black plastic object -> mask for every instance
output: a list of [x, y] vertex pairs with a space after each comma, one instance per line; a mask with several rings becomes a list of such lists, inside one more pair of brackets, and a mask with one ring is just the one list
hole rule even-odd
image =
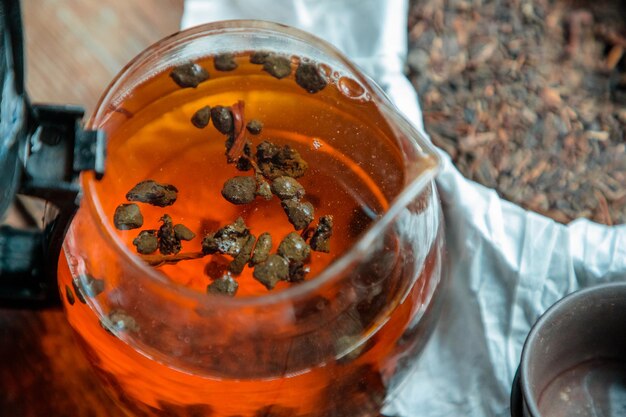
[[623, 330], [626, 319], [626, 282], [601, 285], [579, 291], [567, 296], [548, 309], [532, 328], [523, 349], [521, 363], [513, 385], [511, 401], [511, 413], [513, 417], [602, 416], [626, 416], [626, 334]]
[[22, 35], [22, 30], [19, 6], [18, 1], [0, 1], [0, 75], [2, 82], [0, 86], [0, 218], [12, 202], [18, 185], [20, 170], [19, 154], [23, 147], [26, 134], [27, 118], [27, 107], [24, 90], [24, 73]]
[[24, 88], [23, 38], [19, 0], [1, 0], [0, 5], [0, 74], [2, 78], [0, 102], [0, 219], [14, 201], [17, 193], [40, 198], [48, 202], [41, 227], [24, 230], [19, 230], [7, 225], [0, 227], [0, 306], [17, 307], [41, 307], [56, 304], [59, 299], [56, 287], [56, 274], [58, 258], [67, 228], [78, 207], [79, 190], [78, 179], [80, 172], [91, 169], [100, 177], [104, 171], [105, 137], [103, 132], [84, 130], [82, 126], [83, 109], [75, 106], [53, 105], [31, 105]]

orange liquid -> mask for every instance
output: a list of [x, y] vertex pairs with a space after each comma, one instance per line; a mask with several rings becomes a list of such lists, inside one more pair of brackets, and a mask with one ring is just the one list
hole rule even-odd
[[[375, 219], [384, 213], [406, 182], [401, 157], [392, 146], [394, 135], [374, 104], [368, 100], [351, 80], [340, 80], [314, 95], [297, 86], [292, 77], [281, 80], [272, 78], [242, 57], [238, 58], [239, 68], [232, 72], [214, 72], [210, 58], [199, 63], [211, 72], [211, 79], [195, 89], [179, 89], [165, 71], [140, 85], [111, 111], [102, 126], [110, 134], [105, 178], [94, 186], [107, 220], [111, 223], [116, 206], [125, 202], [125, 194], [138, 182], [148, 179], [175, 185], [180, 190], [175, 205], [163, 208], [140, 204], [145, 223], [140, 229], [116, 232], [129, 251], [136, 252], [131, 242], [141, 229], [159, 229], [159, 218], [166, 213], [196, 233], [196, 239], [183, 243], [183, 252], [199, 251], [202, 236], [242, 216], [254, 236], [268, 231], [273, 237], [273, 253], [279, 241], [293, 229], [276, 198], [269, 201], [258, 198], [249, 205], [232, 205], [219, 195], [224, 181], [236, 175], [247, 175], [226, 162], [223, 136], [211, 125], [199, 130], [189, 122], [194, 112], [203, 106], [230, 105], [242, 99], [245, 103], [245, 120], [258, 119], [265, 124], [260, 136], [246, 135], [254, 146], [264, 140], [293, 146], [309, 164], [309, 171], [299, 180], [306, 190], [305, 199], [315, 205], [315, 224], [321, 215], [332, 214], [335, 221], [330, 253], [312, 252], [307, 280], [311, 280], [350, 248]], [[439, 243], [427, 249], [425, 264], [418, 277], [404, 277], [400, 257], [401, 245], [391, 246], [393, 261], [385, 279], [412, 281], [401, 302], [389, 289], [373, 297], [372, 305], [392, 304], [388, 317], [361, 315], [359, 344], [351, 347], [349, 340], [334, 340], [337, 356], [319, 353], [317, 361], [304, 366], [288, 365], [288, 358], [272, 358], [286, 365], [272, 374], [241, 377], [183, 370], [143, 353], [105, 331], [93, 311], [82, 303], [66, 304], [68, 318], [86, 352], [118, 402], [130, 415], [185, 416], [376, 416], [392, 376], [398, 372], [398, 361], [404, 361], [423, 343], [418, 336], [427, 325], [411, 323], [419, 311], [428, 310], [440, 272], [442, 247]], [[203, 294], [214, 275], [210, 263], [224, 263], [221, 254], [157, 268], [172, 281]], [[109, 297], [113, 289], [126, 297], [141, 297], [114, 259], [103, 254], [100, 259], [89, 259], [87, 268], [92, 275], [105, 280]], [[247, 267], [239, 277], [237, 297], [252, 297], [267, 294], [268, 290], [252, 277], [252, 269]], [[59, 284], [63, 295], [77, 273], [75, 259], [69, 255], [70, 265], [63, 256], [59, 268]], [[82, 206], [75, 220], [78, 237], [90, 232], [81, 226], [91, 214]], [[149, 327], [148, 317], [134, 317], [142, 328]], [[83, 248], [103, 243], [85, 238]], [[282, 282], [273, 291], [281, 291], [293, 284]], [[184, 338], [193, 347], [193, 335]], [[226, 364], [229, 358], [212, 358]]]

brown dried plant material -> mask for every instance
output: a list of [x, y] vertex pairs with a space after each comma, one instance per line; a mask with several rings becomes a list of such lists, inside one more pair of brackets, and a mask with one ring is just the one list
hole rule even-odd
[[210, 111], [213, 124], [218, 131], [223, 134], [231, 134], [234, 128], [233, 120], [233, 116], [230, 108], [218, 105], [213, 107]]
[[232, 262], [230, 263], [228, 268], [231, 273], [238, 275], [242, 273], [244, 268], [249, 261], [251, 257], [255, 243], [256, 239], [254, 235], [250, 234], [242, 246], [241, 249]]
[[256, 161], [261, 172], [266, 178], [273, 179], [282, 176], [287, 176], [297, 178], [303, 176], [308, 168], [308, 165], [296, 150], [289, 145], [280, 146], [268, 141], [264, 141], [256, 147]]
[[[231, 276], [241, 274], [247, 265], [254, 268], [253, 277], [269, 289], [274, 288], [278, 281], [297, 282], [303, 281], [310, 269], [307, 264], [310, 260], [311, 248], [302, 235], [294, 232], [287, 235], [279, 245], [277, 254], [271, 255], [272, 239], [269, 233], [263, 233], [257, 242], [241, 217], [218, 230], [203, 237], [201, 252], [181, 253], [181, 241], [194, 239], [195, 235], [190, 229], [181, 224], [173, 225], [172, 218], [166, 214], [160, 219], [162, 223], [158, 230], [143, 230], [133, 242], [145, 263], [155, 267], [213, 255], [204, 272], [215, 280], [207, 288], [208, 293], [234, 296], [239, 285]], [[267, 140], [260, 143], [254, 152], [251, 142], [245, 134], [258, 135], [263, 131], [263, 123], [256, 119], [245, 122], [245, 104], [241, 99], [230, 106], [205, 106], [197, 110], [191, 118], [191, 123], [197, 128], [202, 129], [212, 122], [218, 132], [225, 134], [226, 162], [234, 165], [239, 171], [253, 171], [254, 175], [233, 177], [225, 182], [221, 193], [224, 198], [234, 204], [249, 204], [258, 196], [270, 201], [275, 194], [281, 201], [281, 206], [296, 230], [306, 230], [314, 219], [314, 207], [310, 202], [302, 201], [306, 189], [295, 179], [304, 175], [309, 165], [291, 145], [278, 145]], [[136, 185], [127, 195], [127, 199], [164, 207], [176, 202], [178, 190], [173, 185], [160, 184], [153, 180], [146, 180]], [[291, 60], [286, 57], [268, 53], [259, 53], [250, 58], [251, 62], [262, 64], [264, 70], [278, 79], [291, 75]], [[313, 94], [326, 86], [326, 80], [315, 65], [303, 63], [296, 71], [296, 83]], [[216, 70], [227, 71], [235, 69], [236, 63], [232, 55], [213, 57]], [[220, 271], [210, 267], [219, 256], [225, 260]], [[196, 69], [183, 67], [171, 73], [172, 78]], [[320, 240], [324, 233], [318, 232]]]
[[260, 175], [256, 175], [255, 177], [257, 184], [257, 186], [256, 195], [259, 196], [268, 201], [272, 199], [272, 192], [270, 184]]
[[207, 234], [204, 238], [202, 244], [202, 249], [204, 254], [222, 253], [235, 257], [244, 245], [250, 232], [243, 219], [239, 217], [231, 224], [224, 226], [216, 232]]
[[[245, 171], [249, 171], [254, 168], [254, 164], [251, 159], [251, 145], [249, 141], [245, 141], [243, 148], [242, 155], [237, 158], [235, 166], [237, 170], [245, 172]], [[233, 142], [229, 147], [227, 143], [227, 152], [233, 147], [235, 139], [233, 139]], [[227, 154], [227, 161], [231, 162], [229, 157], [228, 159], [228, 152]]]
[[296, 199], [288, 199], [281, 202], [283, 209], [287, 215], [289, 222], [294, 226], [295, 230], [303, 230], [314, 220], [314, 208], [312, 204], [308, 202], [302, 202]]
[[159, 244], [159, 250], [161, 254], [166, 255], [176, 254], [180, 252], [181, 248], [181, 241], [177, 238], [173, 226], [172, 219], [167, 213], [161, 217], [160, 221], [163, 222], [157, 233]]
[[232, 297], [235, 296], [239, 286], [237, 282], [230, 276], [227, 275], [217, 279], [207, 286], [207, 294], [220, 295]]
[[275, 54], [270, 54], [263, 59], [263, 70], [267, 72], [274, 77], [278, 79], [285, 78], [291, 74], [291, 60], [287, 57]]
[[210, 106], [204, 106], [198, 110], [194, 113], [191, 119], [192, 124], [199, 129], [203, 129], [209, 124], [211, 116], [211, 110]]
[[327, 253], [330, 252], [330, 239], [333, 233], [333, 215], [320, 216], [319, 222], [317, 226], [313, 232], [310, 243], [311, 247], [314, 251], [323, 252]]
[[257, 183], [254, 177], [247, 176], [237, 176], [227, 180], [222, 189], [221, 193], [224, 198], [231, 203], [238, 205], [251, 203], [255, 199], [257, 192]]
[[270, 55], [270, 51], [254, 51], [250, 56], [250, 63], [260, 65], [262, 65], [265, 61]]
[[410, 49], [408, 63], [411, 78], [420, 98], [426, 129], [436, 145], [448, 152], [459, 170], [468, 178], [495, 189], [501, 197], [564, 223], [582, 217], [606, 224], [626, 224], [626, 58], [620, 48], [626, 48], [626, 1], [543, 0], [523, 1], [512, 0], [478, 1], [413, 0], [409, 17]]
[[174, 233], [177, 239], [181, 240], [182, 241], [189, 241], [195, 238], [196, 234], [183, 224], [176, 224], [174, 227]]
[[157, 234], [157, 230], [142, 230], [139, 234], [132, 242], [136, 249], [138, 253], [146, 255], [154, 253], [158, 249], [159, 245]]
[[231, 71], [235, 70], [238, 66], [236, 62], [233, 54], [229, 53], [224, 53], [214, 57], [214, 66], [216, 70], [221, 71]]
[[311, 63], [306, 63], [302, 62], [298, 67], [295, 75], [296, 83], [308, 92], [313, 94], [318, 92], [325, 88], [328, 83], [315, 64]]
[[132, 201], [141, 202], [160, 207], [164, 207], [172, 205], [176, 201], [178, 192], [177, 188], [169, 184], [162, 184], [152, 180], [144, 180], [133, 187], [126, 195], [127, 200]]
[[254, 135], [256, 135], [260, 134], [263, 128], [263, 123], [257, 119], [252, 119], [246, 124], [246, 128], [248, 132]]
[[175, 264], [181, 261], [192, 260], [203, 258], [206, 254], [202, 252], [182, 252], [172, 255], [165, 255], [157, 254], [143, 255], [142, 258], [149, 266], [157, 267], [168, 264]]
[[272, 182], [271, 187], [272, 192], [281, 200], [292, 199], [298, 199], [302, 198], [305, 194], [305, 190], [303, 186], [294, 178], [285, 176], [275, 178]]
[[121, 204], [116, 208], [113, 219], [115, 227], [119, 230], [130, 230], [138, 228], [143, 225], [143, 217], [139, 208], [137, 204], [132, 203], [130, 204]]
[[291, 232], [281, 241], [278, 247], [277, 253], [290, 261], [301, 263], [307, 261], [310, 255], [310, 247], [298, 233]]
[[274, 288], [277, 283], [282, 280], [287, 280], [289, 273], [289, 268], [288, 261], [280, 255], [269, 255], [267, 260], [255, 266], [253, 273], [253, 277], [270, 290]]
[[198, 64], [190, 62], [176, 67], [170, 72], [170, 76], [175, 83], [182, 88], [196, 88], [200, 83], [209, 79], [209, 75], [207, 71]]
[[260, 235], [254, 248], [253, 254], [250, 261], [251, 267], [267, 260], [272, 247], [272, 239], [269, 233], [265, 232]]
[[289, 272], [288, 276], [287, 281], [293, 283], [301, 282], [305, 280], [306, 275], [309, 271], [309, 268], [302, 262], [293, 262], [293, 261], [289, 263]]

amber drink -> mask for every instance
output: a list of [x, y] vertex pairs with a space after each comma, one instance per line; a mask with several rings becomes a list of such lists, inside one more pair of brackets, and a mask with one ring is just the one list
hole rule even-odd
[[[129, 416], [320, 416], [378, 416], [404, 380], [432, 328], [442, 284], [444, 243], [440, 206], [432, 181], [439, 163], [432, 149], [389, 104], [377, 87], [331, 47], [303, 32], [263, 22], [241, 21], [212, 24], [182, 32], [155, 45], [131, 62], [108, 88], [89, 124], [108, 133], [106, 170], [103, 180], [84, 175], [82, 205], [70, 228], [59, 267], [59, 285], [71, 326], [108, 392]], [[167, 188], [164, 198], [128, 193], [144, 182]], [[280, 176], [303, 187], [296, 195], [282, 196], [276, 181]], [[272, 241], [269, 253], [254, 258], [262, 234]], [[305, 255], [288, 252], [285, 237], [305, 246]], [[137, 211], [120, 218], [120, 205]], [[187, 236], [173, 232], [175, 225], [184, 225]], [[224, 185], [239, 177], [230, 193]], [[286, 268], [270, 266], [269, 256]], [[140, 232], [150, 236], [138, 244]]]

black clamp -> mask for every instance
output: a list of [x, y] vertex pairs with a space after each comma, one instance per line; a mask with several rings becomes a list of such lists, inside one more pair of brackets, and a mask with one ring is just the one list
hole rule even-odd
[[66, 232], [79, 205], [80, 189], [78, 178], [82, 171], [94, 171], [98, 179], [104, 174], [106, 138], [102, 130], [84, 130], [82, 123], [84, 112], [82, 108], [74, 106], [44, 105], [33, 105], [30, 110], [27, 147], [25, 152], [20, 194], [41, 198], [48, 201], [44, 215], [42, 229], [17, 230], [8, 226], [0, 226], [0, 300], [3, 305], [23, 307], [30, 306], [45, 306], [58, 303], [59, 299], [56, 283], [57, 264]]

